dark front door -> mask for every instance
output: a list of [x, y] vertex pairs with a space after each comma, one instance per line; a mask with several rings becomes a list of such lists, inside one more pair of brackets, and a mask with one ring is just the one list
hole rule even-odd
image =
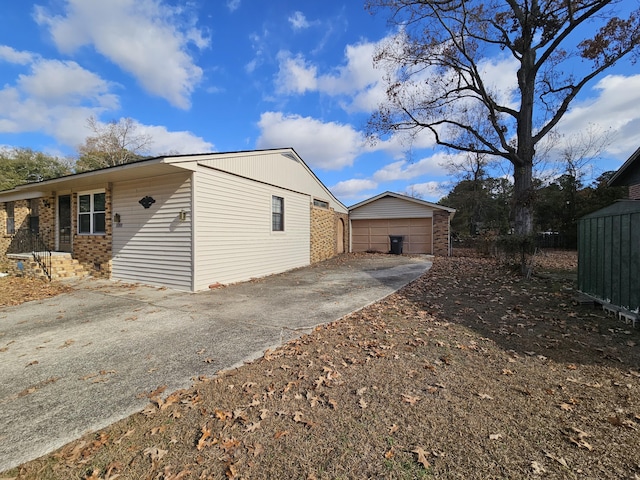
[[71, 195], [63, 195], [58, 197], [58, 251], [68, 252], [72, 252], [71, 235], [72, 230], [71, 221]]

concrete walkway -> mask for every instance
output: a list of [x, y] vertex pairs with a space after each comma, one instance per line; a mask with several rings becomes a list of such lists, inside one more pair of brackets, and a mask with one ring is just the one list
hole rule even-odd
[[138, 285], [124, 285], [108, 281], [86, 280], [76, 285], [73, 292], [48, 299], [0, 309], [0, 472], [52, 451], [88, 432], [97, 430], [144, 408], [149, 399], [140, 396], [162, 385], [168, 385], [166, 393], [191, 386], [197, 376], [214, 376], [216, 372], [258, 357], [265, 351], [311, 330], [318, 325], [336, 320], [388, 295], [423, 274], [431, 265], [428, 257], [408, 257], [389, 255], [357, 257], [346, 255], [313, 266], [207, 292], [192, 294]]

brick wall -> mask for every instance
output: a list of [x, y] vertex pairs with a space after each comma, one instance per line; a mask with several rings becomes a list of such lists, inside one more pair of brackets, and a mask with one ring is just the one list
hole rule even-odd
[[311, 263], [315, 263], [335, 256], [338, 252], [338, 233], [341, 229], [339, 224], [341, 220], [344, 224], [342, 239], [343, 251], [348, 251], [348, 216], [345, 214], [338, 213], [331, 209], [322, 208], [311, 205], [311, 226], [310, 253]]
[[450, 215], [449, 212], [441, 210], [434, 210], [433, 215], [433, 255], [448, 256], [450, 255], [449, 236], [449, 219]]
[[109, 278], [111, 274], [112, 260], [112, 207], [111, 188], [107, 188], [105, 192], [106, 211], [105, 212], [105, 234], [99, 235], [81, 235], [77, 233], [78, 194], [73, 194], [72, 199], [72, 231], [74, 231], [73, 238], [73, 258], [77, 259], [81, 265], [94, 276]]
[[[15, 245], [14, 240], [15, 234], [7, 234], [7, 214], [5, 206], [5, 203], [0, 203], [0, 254], [4, 255], [9, 251], [15, 250]], [[14, 202], [14, 230], [16, 234], [23, 230], [29, 230], [29, 221], [28, 219], [30, 210], [29, 205], [29, 200], [19, 200]], [[21, 252], [12, 252], [15, 253], [23, 253]]]
[[629, 199], [638, 200], [640, 200], [640, 184], [635, 184], [637, 185], [633, 185], [629, 186]]

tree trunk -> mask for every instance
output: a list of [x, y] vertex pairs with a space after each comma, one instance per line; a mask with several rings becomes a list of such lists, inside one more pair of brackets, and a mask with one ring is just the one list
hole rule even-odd
[[532, 163], [521, 167], [514, 166], [514, 221], [515, 219], [514, 230], [516, 235], [527, 236], [533, 232], [533, 193], [532, 170]]

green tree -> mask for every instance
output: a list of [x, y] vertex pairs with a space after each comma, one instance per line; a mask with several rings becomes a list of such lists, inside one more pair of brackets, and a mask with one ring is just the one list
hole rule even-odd
[[512, 186], [509, 181], [503, 178], [497, 179], [482, 176], [474, 179], [463, 179], [456, 184], [448, 195], [442, 198], [439, 203], [456, 209], [456, 213], [451, 222], [451, 227], [453, 231], [463, 237], [476, 235], [489, 230], [503, 234], [507, 233], [509, 226]]
[[35, 151], [29, 148], [13, 148], [0, 150], [0, 190], [6, 190], [22, 184], [36, 182], [71, 174], [71, 169], [68, 161], [60, 158]]
[[[415, 135], [424, 130], [431, 132], [437, 144], [459, 151], [470, 151], [506, 159], [513, 166], [514, 186], [514, 225], [516, 235], [530, 235], [533, 230], [533, 165], [537, 145], [556, 127], [574, 99], [587, 84], [623, 58], [637, 53], [640, 36], [640, 12], [637, 1], [619, 0], [367, 0], [371, 11], [388, 10], [390, 22], [400, 28], [394, 40], [383, 45], [375, 57], [376, 65], [387, 69], [388, 86], [385, 100], [369, 121], [369, 135], [372, 139], [402, 131]], [[486, 67], [488, 60], [502, 50], [517, 62], [517, 72], [512, 80], [516, 90], [510, 92], [500, 91], [492, 85]], [[615, 9], [633, 4], [636, 9], [625, 18], [618, 16]], [[482, 112], [469, 122], [469, 110]], [[490, 128], [477, 129], [478, 120]], [[581, 67], [574, 68], [579, 58]]]
[[78, 158], [76, 162], [76, 171], [81, 172], [125, 164], [144, 158], [152, 141], [151, 136], [137, 133], [137, 126], [131, 118], [123, 118], [118, 121], [112, 121], [106, 124], [99, 123], [97, 119], [92, 116], [87, 121], [87, 126], [93, 132], [78, 149]]

